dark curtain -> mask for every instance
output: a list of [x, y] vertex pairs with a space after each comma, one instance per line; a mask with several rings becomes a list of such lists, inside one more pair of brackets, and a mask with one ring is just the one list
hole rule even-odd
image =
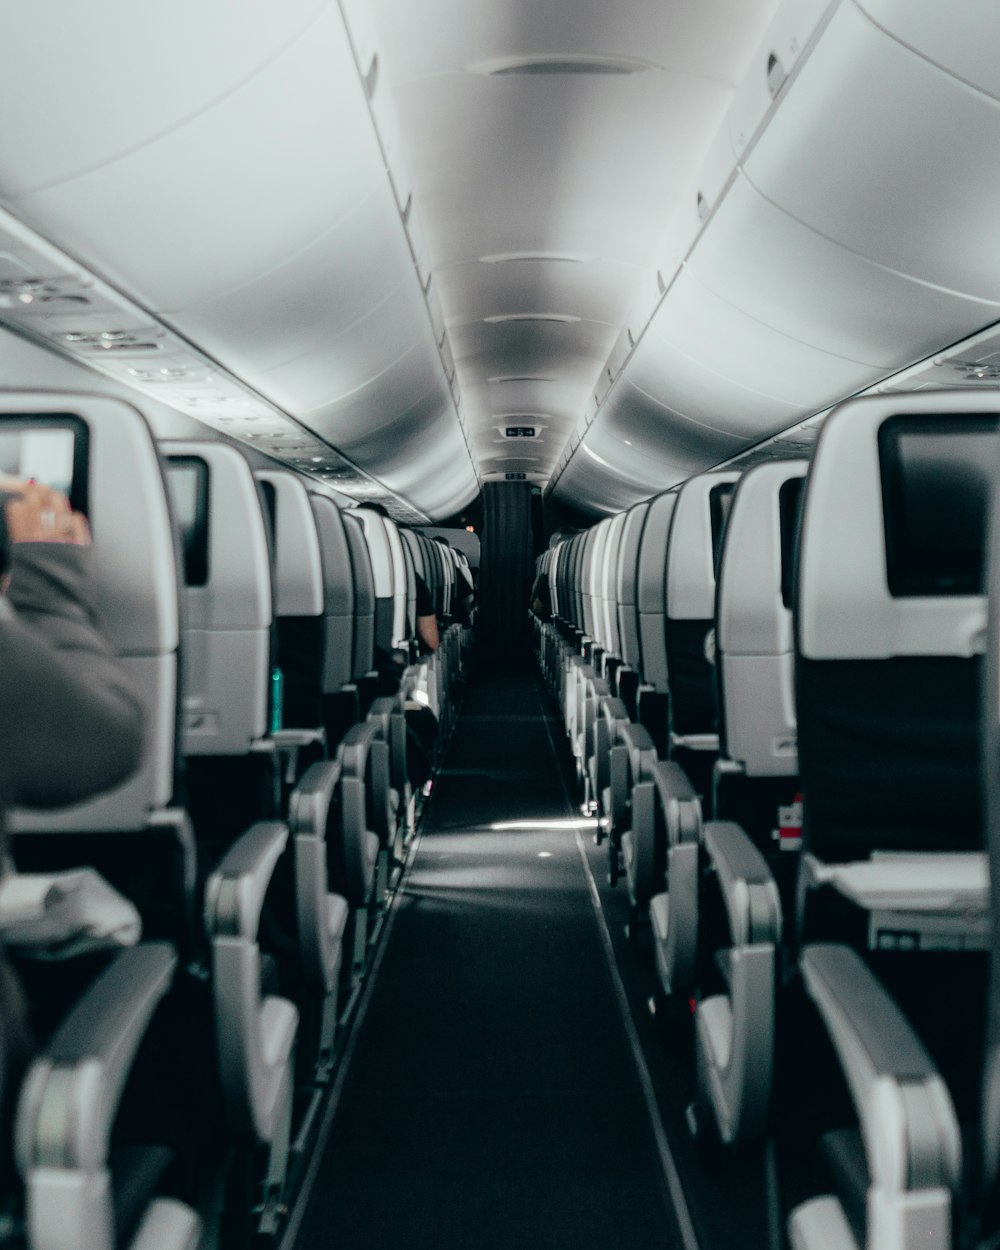
[[482, 498], [481, 559], [479, 593], [479, 631], [483, 642], [498, 654], [508, 654], [522, 649], [529, 640], [529, 594], [534, 575], [532, 521], [532, 488], [529, 482], [489, 482], [484, 484]]

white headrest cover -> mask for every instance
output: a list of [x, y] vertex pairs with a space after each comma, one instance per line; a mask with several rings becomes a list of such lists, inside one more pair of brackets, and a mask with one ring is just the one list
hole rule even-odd
[[808, 659], [871, 659], [911, 655], [967, 656], [984, 651], [987, 603], [982, 595], [968, 595], [892, 598], [888, 586], [881, 471], [878, 440], [881, 426], [892, 417], [941, 418], [1000, 411], [1000, 397], [990, 392], [936, 392], [864, 397], [840, 405], [825, 421], [810, 473], [804, 505], [798, 567], [799, 650]]
[[640, 613], [644, 615], [651, 613], [663, 614], [666, 609], [665, 578], [667, 563], [667, 545], [671, 522], [678, 496], [674, 491], [656, 497], [650, 502], [642, 532], [639, 554], [639, 567], [636, 597]]
[[667, 595], [667, 613], [672, 620], [709, 620], [713, 618], [715, 607], [715, 573], [710, 501], [712, 492], [716, 487], [737, 481], [740, 475], [737, 471], [699, 475], [681, 486], [671, 525], [668, 554]]
[[784, 460], [760, 464], [749, 470], [738, 483], [728, 520], [718, 582], [717, 631], [719, 649], [729, 655], [774, 655], [790, 653], [793, 646], [791, 610], [785, 607], [782, 597], [782, 544], [779, 493], [786, 481], [803, 478], [809, 468], [806, 460]]
[[255, 475], [259, 481], [270, 484], [275, 493], [275, 612], [282, 617], [315, 617], [323, 614], [324, 600], [322, 565], [318, 535], [306, 485], [292, 472], [284, 470], [260, 470]]

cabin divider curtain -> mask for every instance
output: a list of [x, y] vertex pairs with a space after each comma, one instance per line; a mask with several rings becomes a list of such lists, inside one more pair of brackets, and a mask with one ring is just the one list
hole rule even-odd
[[486, 482], [483, 488], [483, 516], [481, 526], [481, 555], [479, 593], [479, 629], [482, 641], [496, 653], [508, 653], [522, 648], [529, 639], [528, 599], [534, 575], [531, 484], [527, 482]]

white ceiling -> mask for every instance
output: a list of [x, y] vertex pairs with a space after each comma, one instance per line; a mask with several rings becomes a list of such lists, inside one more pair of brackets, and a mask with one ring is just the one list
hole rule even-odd
[[[778, 0], [637, 0], [623, 5], [600, 0], [510, 0], [489, 5], [458, 0], [373, 0], [381, 68], [388, 80], [457, 368], [474, 451], [487, 474], [514, 468], [496, 457], [518, 453], [517, 468], [547, 478], [582, 414], [644, 280], [653, 274], [665, 231], [730, 103]], [[634, 58], [641, 71], [629, 74], [541, 73], [489, 76], [481, 66], [522, 57]], [[496, 431], [513, 413], [544, 427], [533, 444], [505, 452]], [[534, 314], [569, 317], [571, 321], [494, 322], [491, 318]], [[482, 259], [524, 254], [538, 258], [486, 264]], [[490, 381], [509, 375], [537, 375], [537, 381]]]
[[[484, 480], [522, 473], [590, 512], [624, 507], [803, 421], [844, 396], [899, 374], [922, 387], [957, 378], [990, 385], [971, 337], [1000, 320], [1000, 272], [994, 238], [1000, 200], [1000, 166], [985, 157], [1000, 141], [1000, 7], [992, 0], [965, 0], [944, 17], [938, 0], [479, 0], [175, 0], [169, 5], [0, 2], [6, 57], [0, 92], [0, 321], [359, 497], [383, 497], [409, 517], [445, 517], [468, 504]], [[23, 278], [45, 279], [53, 300], [21, 303]], [[507, 440], [506, 426], [535, 426], [536, 439]], [[138, 342], [99, 351], [127, 329]]]

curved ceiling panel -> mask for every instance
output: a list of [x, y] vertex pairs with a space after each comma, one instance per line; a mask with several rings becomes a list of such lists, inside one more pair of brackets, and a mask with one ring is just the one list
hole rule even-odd
[[773, 433], [845, 393], [874, 381], [880, 375], [869, 367], [836, 357], [782, 335], [745, 314], [699, 285], [688, 270], [679, 276], [625, 369], [628, 379], [654, 401], [708, 427], [752, 441]]
[[[859, 7], [888, 32], [923, 56], [968, 83], [1000, 99], [1000, 62], [992, 33], [996, 19], [995, 0], [962, 0], [962, 21], [957, 21], [955, 8], [941, 4], [939, 0], [855, 0]], [[978, 31], [982, 37], [970, 37], [970, 31]]]
[[[254, 77], [302, 35], [325, 9], [333, 9], [330, 0], [242, 0], [238, 6], [207, 5], [201, 0], [174, 0], [168, 5], [137, 5], [131, 0], [102, 0], [102, 4], [24, 5], [8, 6], [4, 24], [5, 64], [0, 86], [0, 104], [6, 117], [18, 116], [18, 125], [4, 128], [2, 194], [12, 198], [71, 179], [118, 159], [196, 118]], [[40, 106], [40, 74], [53, 94]], [[51, 110], [55, 91], [68, 107]], [[189, 195], [201, 189], [187, 185]]]
[[246, 369], [247, 380], [275, 402], [305, 416], [323, 405], [356, 393], [365, 401], [375, 424], [387, 411], [398, 412], [407, 392], [405, 385], [395, 383], [396, 397], [390, 399], [387, 375], [414, 353], [440, 371], [441, 363], [430, 335], [420, 323], [422, 305], [417, 284], [404, 281], [349, 328], [331, 337], [327, 343], [312, 344], [297, 358], [270, 370]]
[[329, 343], [330, 338], [347, 332], [364, 316], [390, 298], [398, 288], [408, 260], [394, 204], [376, 187], [345, 219], [336, 223], [319, 240], [304, 247], [272, 271], [255, 275], [243, 286], [218, 298], [172, 314], [171, 321], [188, 336], [209, 346], [235, 369], [274, 369]]
[[486, 307], [496, 314], [529, 312], [570, 313], [584, 320], [599, 321], [607, 317], [609, 308], [617, 311], [611, 323], [619, 325], [627, 314], [636, 276], [635, 266], [621, 260], [580, 254], [580, 258], [552, 259], [541, 257], [505, 260], [498, 257], [487, 261], [475, 259], [437, 270], [436, 279], [449, 286], [449, 320], [458, 323], [470, 322], [482, 317]]
[[216, 299], [283, 265], [289, 256], [312, 244], [386, 181], [366, 105], [336, 8], [331, 8], [279, 57], [210, 108], [163, 135], [151, 134], [145, 142], [116, 160], [43, 191], [9, 198], [17, 213], [126, 288], [151, 310], [168, 314]]
[[[704, 192], [697, 220], [693, 192], [667, 234], [679, 244], [663, 271], [666, 292], [648, 320], [631, 329], [639, 343], [620, 366], [611, 354], [610, 385], [597, 388], [597, 410], [581, 443], [563, 454], [557, 494], [578, 488], [580, 459], [592, 454], [638, 484], [643, 478], [620, 444], [659, 443], [690, 452], [700, 470], [964, 340], [1000, 319], [1000, 260], [992, 242], [1000, 199], [1000, 170], [982, 154], [1000, 148], [999, 74], [990, 58], [968, 49], [970, 43], [993, 46], [1000, 26], [997, 7], [975, 0], [963, 8], [957, 37], [931, 0], [844, 0], [827, 5], [785, 6], [763, 46], [794, 51], [788, 79], [767, 80], [763, 55], [735, 102], [693, 185]], [[792, 37], [797, 13], [808, 25]]]
[[[758, 190], [793, 216], [857, 254], [909, 276], [983, 300], [996, 300], [1000, 291], [1000, 254], [994, 245], [1000, 190], [1000, 163], [982, 157], [1000, 149], [1000, 104], [947, 74], [893, 40], [850, 4], [841, 4], [799, 76], [743, 166], [748, 177]], [[995, 16], [985, 30], [997, 29]], [[967, 39], [971, 28], [962, 22]]]
[[539, 318], [526, 315], [517, 319], [488, 322], [481, 320], [457, 324], [449, 321], [448, 332], [457, 365], [464, 365], [472, 358], [487, 371], [487, 376], [494, 376], [501, 371], [509, 373], [526, 372], [551, 359], [579, 357], [589, 361], [591, 377], [606, 360], [617, 330], [608, 324], [577, 318], [571, 321], [548, 320], [544, 314]]
[[[653, 257], [667, 222], [734, 94], [752, 51], [779, 0], [706, 0], [702, 3], [632, 0], [625, 8], [591, 0], [567, 5], [550, 0], [506, 0], [504, 4], [471, 5], [462, 0], [374, 0], [380, 66], [390, 84], [432, 268], [453, 347], [470, 442], [489, 472], [547, 472], [584, 413], [593, 410], [593, 396], [641, 286], [650, 284]], [[497, 421], [531, 412], [545, 415], [545, 431], [532, 448], [508, 452], [497, 444]], [[570, 325], [536, 322], [485, 324], [489, 317], [535, 313], [576, 317]]]
[[[545, 74], [491, 78], [461, 72], [461, 66], [451, 65], [436, 75], [394, 83], [403, 129], [420, 136], [419, 185], [429, 188], [418, 195], [436, 267], [480, 256], [530, 248], [617, 257], [639, 267], [646, 263], [663, 230], [654, 206], [666, 203], [677, 170], [695, 171], [706, 136], [720, 124], [731, 95], [730, 84], [655, 71], [634, 76]], [[462, 127], [454, 127], [456, 109], [461, 111]]]
[[673, 470], [665, 463], [652, 484], [648, 479], [639, 486], [621, 476], [600, 452], [590, 448], [588, 444], [581, 449], [581, 454], [575, 456], [560, 480], [559, 496], [562, 501], [580, 510], [594, 512], [594, 501], [601, 501], [599, 511], [609, 513], [625, 510], [634, 503], [683, 480], [694, 471], [682, 461]]
[[702, 284], [751, 316], [790, 337], [837, 355], [883, 370], [897, 369], [902, 361], [918, 359], [939, 347], [943, 339], [952, 342], [1000, 315], [1000, 304], [985, 304], [915, 280], [867, 260], [805, 226], [760, 195], [743, 177], [737, 177], [710, 229], [705, 231], [690, 259], [689, 268]]
[[[114, 43], [119, 89], [131, 91], [129, 126], [115, 126], [78, 161], [36, 169], [29, 154], [59, 148], [48, 141], [72, 106], [24, 118], [29, 140], [0, 152], [0, 189], [21, 219], [71, 252], [272, 402], [307, 423], [315, 412], [324, 416], [320, 433], [377, 478], [414, 481], [408, 502], [419, 510], [449, 513], [466, 500], [477, 479], [451, 391], [453, 367], [427, 269], [418, 272], [419, 234], [411, 204], [401, 211], [365, 93], [376, 81], [361, 82], [338, 4], [282, 6], [282, 19], [264, 18], [254, 34], [227, 48], [227, 24], [217, 15], [201, 23], [201, 6], [179, 5], [186, 38], [206, 39], [222, 75], [211, 84], [198, 53], [190, 97], [181, 89], [186, 77], [173, 66], [178, 90], [144, 92], [130, 78], [161, 26], [155, 17], [125, 20], [121, 3], [92, 11], [87, 49], [105, 20]], [[426, 438], [438, 439], [449, 470], [430, 482], [401, 471], [401, 456], [414, 452], [415, 405], [434, 395]], [[56, 39], [54, 59], [76, 57], [77, 50]], [[29, 47], [34, 34], [29, 24], [13, 36]], [[350, 422], [333, 419], [337, 405], [350, 409]], [[7, 52], [16, 60], [22, 45], [7, 40]], [[442, 489], [451, 483], [454, 501]]]
[[[637, 482], [645, 482], [652, 470], [654, 480], [658, 480], [659, 462], [672, 467], [682, 463], [695, 473], [707, 463], [713, 463], [735, 453], [746, 442], [744, 437], [729, 430], [709, 426], [662, 404], [637, 385], [637, 374], [624, 379], [598, 425], [593, 426], [586, 442], [617, 466], [624, 475]], [[616, 445], [622, 449], [617, 455], [611, 449]]]

